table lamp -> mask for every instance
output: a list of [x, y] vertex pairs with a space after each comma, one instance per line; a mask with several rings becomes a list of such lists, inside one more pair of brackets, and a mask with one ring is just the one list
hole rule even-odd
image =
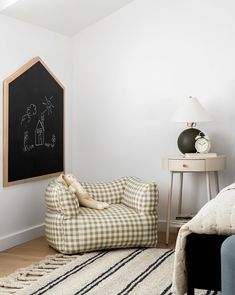
[[184, 154], [187, 153], [196, 153], [195, 144], [195, 139], [199, 134], [203, 134], [200, 130], [195, 128], [197, 122], [207, 122], [212, 120], [210, 116], [207, 112], [202, 106], [199, 102], [197, 98], [191, 96], [186, 98], [183, 103], [180, 107], [175, 113], [171, 120], [173, 122], [183, 122], [187, 123], [188, 128], [183, 131], [179, 136], [177, 142], [179, 150]]

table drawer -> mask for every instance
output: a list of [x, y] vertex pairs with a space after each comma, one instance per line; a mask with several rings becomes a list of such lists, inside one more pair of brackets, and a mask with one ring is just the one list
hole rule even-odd
[[176, 160], [173, 159], [169, 160], [169, 170], [172, 171], [183, 171], [181, 172], [188, 171], [197, 171], [205, 171], [206, 168], [205, 161], [204, 159], [182, 160]]

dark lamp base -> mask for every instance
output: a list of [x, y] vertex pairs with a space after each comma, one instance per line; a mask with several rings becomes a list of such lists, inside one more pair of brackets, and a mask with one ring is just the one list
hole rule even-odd
[[179, 150], [184, 154], [187, 153], [195, 153], [197, 152], [195, 146], [195, 139], [197, 135], [201, 132], [201, 135], [204, 135], [201, 131], [195, 128], [187, 128], [189, 129], [185, 129], [179, 136], [177, 142]]

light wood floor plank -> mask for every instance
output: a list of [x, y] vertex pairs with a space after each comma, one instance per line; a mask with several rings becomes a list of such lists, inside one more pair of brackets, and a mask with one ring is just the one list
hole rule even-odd
[[[33, 240], [14, 247], [10, 249], [0, 252], [0, 277], [11, 273], [20, 268], [22, 268], [35, 263], [45, 258], [45, 256], [52, 255], [58, 252], [49, 247], [44, 236]], [[175, 244], [176, 236], [174, 233], [170, 234], [170, 241], [168, 247], [165, 243], [165, 233], [160, 232], [158, 235], [159, 242], [158, 243], [158, 248], [174, 248]]]
[[0, 276], [3, 276], [13, 272], [19, 268], [25, 267], [32, 264], [37, 262], [45, 258], [45, 256], [50, 255], [57, 253], [55, 250], [48, 246], [45, 237], [41, 237], [25, 243], [4, 251], [0, 252]]

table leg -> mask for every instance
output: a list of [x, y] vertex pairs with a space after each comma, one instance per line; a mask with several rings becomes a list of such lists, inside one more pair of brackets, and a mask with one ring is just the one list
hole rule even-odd
[[209, 172], [206, 172], [206, 178], [207, 186], [208, 200], [209, 202], [211, 199], [211, 189], [210, 176]]
[[217, 194], [219, 193], [220, 189], [219, 188], [219, 184], [218, 171], [215, 171], [214, 174], [215, 178], [215, 182]]
[[178, 211], [179, 216], [182, 212], [182, 198], [183, 182], [183, 174], [184, 173], [180, 172], [180, 181], [179, 196]]
[[168, 192], [168, 198], [167, 215], [167, 220], [166, 237], [166, 244], [170, 243], [169, 242], [169, 231], [170, 227], [171, 213], [172, 199], [173, 183], [173, 172], [170, 172], [170, 180]]

